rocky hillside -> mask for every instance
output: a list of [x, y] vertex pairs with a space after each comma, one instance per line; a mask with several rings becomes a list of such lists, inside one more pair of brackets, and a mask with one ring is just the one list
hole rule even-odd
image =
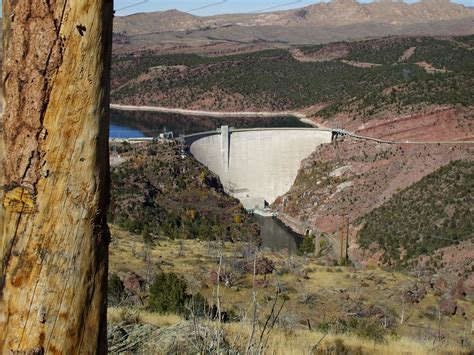
[[430, 104], [472, 105], [474, 96], [474, 50], [474, 36], [443, 38], [421, 37], [395, 37], [355, 42], [339, 42], [326, 45], [299, 47], [291, 50], [277, 49], [228, 56], [212, 57], [193, 54], [175, 54], [165, 55], [150, 51], [131, 54], [117, 54], [114, 58], [112, 80], [112, 100], [117, 103], [231, 111], [248, 110], [271, 110], [302, 109], [316, 117], [326, 120], [339, 114], [348, 115], [359, 120], [372, 119], [389, 111], [400, 116]]
[[122, 17], [116, 17], [114, 26], [118, 47], [126, 41], [130, 44], [143, 48], [156, 47], [157, 43], [170, 42], [179, 42], [184, 45], [188, 42], [243, 42], [304, 43], [326, 43], [330, 41], [380, 36], [392, 34], [467, 34], [472, 33], [472, 24], [474, 13], [472, 9], [444, 0], [426, 0], [409, 4], [402, 1], [381, 1], [365, 4], [352, 0], [334, 0], [327, 3], [321, 2], [297, 9], [284, 11], [261, 13], [219, 15], [207, 17], [202, 17], [174, 10], [162, 12], [143, 13]]
[[[321, 146], [308, 158], [304, 160], [292, 189], [273, 204], [275, 208], [303, 222], [313, 225], [319, 230], [331, 234], [336, 239], [338, 229], [350, 222], [349, 232], [350, 238], [349, 254], [352, 261], [358, 264], [378, 263], [412, 269], [414, 264], [443, 275], [454, 282], [472, 275], [472, 221], [471, 180], [474, 151], [474, 144], [387, 144], [344, 138], [330, 144]], [[375, 121], [360, 127], [361, 132], [368, 135], [400, 140], [421, 140], [430, 141], [468, 139], [474, 137], [473, 113], [472, 109], [429, 110], [423, 115]], [[468, 277], [469, 288], [474, 291], [474, 279]], [[464, 163], [452, 163], [461, 159]]]
[[[335, 143], [319, 146], [312, 155], [303, 161], [297, 177], [290, 191], [275, 203], [275, 207], [302, 220], [306, 220], [324, 232], [335, 232], [342, 222], [342, 216], [347, 215], [352, 222], [371, 210], [389, 200], [393, 195], [454, 160], [472, 160], [474, 146], [467, 144], [444, 145], [440, 144], [386, 144], [345, 138]], [[387, 139], [395, 138], [415, 140], [442, 137], [446, 139], [456, 139], [456, 131], [462, 138], [462, 134], [473, 135], [472, 112], [453, 111], [448, 114], [434, 114], [412, 119], [418, 123], [412, 130], [402, 129], [408, 123], [392, 121], [379, 129], [384, 129]], [[423, 136], [425, 127], [429, 132], [430, 126], [438, 128], [429, 136]]]
[[182, 239], [182, 238], [208, 240], [251, 240], [258, 243], [259, 230], [257, 226], [250, 221], [239, 202], [225, 194], [218, 178], [191, 157], [184, 155], [176, 142], [161, 142], [144, 145], [138, 144], [116, 143], [112, 145], [111, 163], [112, 199], [109, 221], [135, 234], [141, 234], [146, 241], [150, 241], [161, 236]]
[[437, 250], [447, 246], [460, 244], [465, 240], [474, 240], [474, 222], [472, 218], [474, 211], [474, 161], [454, 161], [449, 164], [424, 177], [420, 181], [397, 193], [388, 201], [368, 213], [358, 220], [364, 225], [359, 232], [357, 242], [363, 249], [383, 250], [382, 262], [386, 264], [394, 264], [407, 267], [415, 259], [422, 255], [432, 255]]

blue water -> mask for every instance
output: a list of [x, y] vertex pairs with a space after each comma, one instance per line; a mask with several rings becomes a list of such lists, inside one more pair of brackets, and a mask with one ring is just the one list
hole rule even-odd
[[128, 127], [118, 125], [111, 123], [109, 126], [109, 137], [112, 138], [138, 138], [145, 137], [144, 133], [136, 129]]

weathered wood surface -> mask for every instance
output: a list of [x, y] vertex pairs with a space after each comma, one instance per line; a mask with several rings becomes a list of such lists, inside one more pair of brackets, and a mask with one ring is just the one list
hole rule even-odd
[[109, 237], [106, 221], [106, 211], [109, 197], [108, 148], [109, 84], [113, 5], [112, 0], [3, 0], [3, 69], [4, 101], [3, 132], [4, 157], [1, 171], [4, 196], [0, 216], [0, 354], [16, 353], [41, 354], [106, 353], [106, 290], [108, 243]]

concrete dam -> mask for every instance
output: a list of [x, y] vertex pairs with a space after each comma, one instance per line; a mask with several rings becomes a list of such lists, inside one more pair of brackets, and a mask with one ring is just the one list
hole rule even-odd
[[219, 130], [195, 134], [184, 137], [184, 141], [188, 146], [192, 155], [201, 163], [218, 175], [227, 193], [239, 199], [246, 209], [263, 208], [265, 204], [272, 204], [276, 198], [289, 190], [293, 184], [302, 160], [310, 155], [318, 145], [331, 142], [332, 134], [331, 130], [312, 128], [271, 128], [233, 129], [223, 125]]

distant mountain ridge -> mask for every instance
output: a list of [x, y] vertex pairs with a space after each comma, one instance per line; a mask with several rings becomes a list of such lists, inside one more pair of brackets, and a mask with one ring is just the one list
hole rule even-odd
[[441, 21], [449, 21], [474, 18], [474, 9], [453, 3], [448, 0], [424, 0], [412, 4], [408, 4], [402, 1], [384, 0], [363, 4], [353, 0], [334, 0], [328, 3], [317, 3], [298, 9], [264, 13], [238, 14], [229, 14], [201, 17], [175, 10], [162, 12], [142, 13], [115, 18], [115, 32], [130, 35], [139, 35], [178, 31], [186, 32], [231, 27], [235, 26], [246, 27], [276, 26], [280, 27], [321, 26], [329, 26], [333, 27], [369, 23], [385, 24], [401, 27], [416, 24], [423, 24]]

